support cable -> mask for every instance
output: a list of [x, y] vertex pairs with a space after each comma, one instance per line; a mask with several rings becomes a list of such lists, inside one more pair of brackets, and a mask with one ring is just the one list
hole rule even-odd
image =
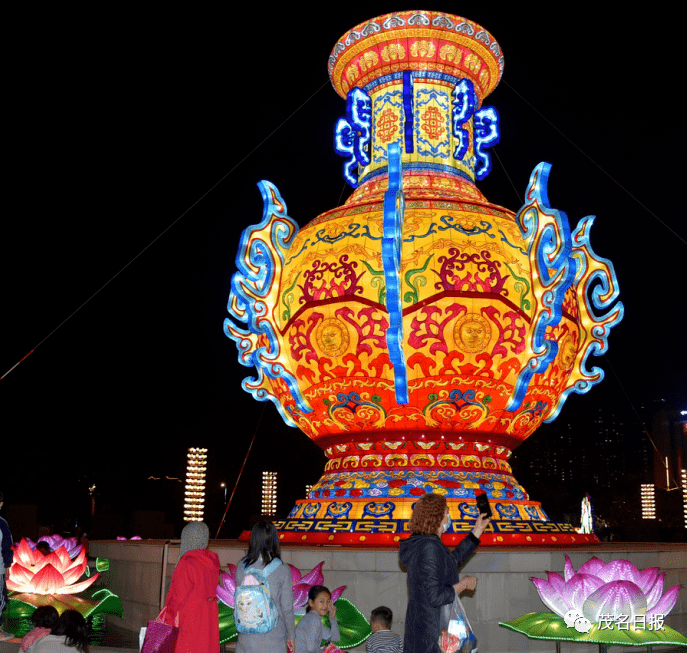
[[545, 116], [506, 81], [501, 81], [524, 102], [584, 156], [638, 204], [684, 244], [687, 245], [687, 241], [667, 224], [663, 221], [618, 181], [590, 156], [565, 134], [552, 122]]
[[215, 189], [247, 159], [258, 149], [315, 96], [329, 83], [328, 79], [280, 124], [203, 194], [185, 210], [168, 226], [132, 259], [86, 300], [16, 363], [1, 376], [0, 380], [2, 380], [30, 355], [42, 344], [87, 304], [145, 252], [159, 239]]
[[[604, 354], [603, 358], [612, 372], [617, 382], [631, 407], [637, 419], [641, 425], [644, 433], [648, 439], [654, 450], [655, 454], [660, 454], [658, 448], [644, 424], [633, 402], [628, 393], [625, 389], [620, 378], [613, 367], [607, 355]], [[680, 489], [680, 487], [674, 479], [675, 487], [667, 489]]]
[[246, 454], [228, 502], [214, 539], [218, 539], [219, 534], [227, 515], [229, 508], [231, 504], [239, 482], [243, 472], [255, 439], [265, 411], [266, 404], [263, 404], [263, 409], [261, 413]]

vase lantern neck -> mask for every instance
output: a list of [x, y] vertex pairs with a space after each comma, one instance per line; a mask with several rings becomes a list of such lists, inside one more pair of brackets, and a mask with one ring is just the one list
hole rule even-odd
[[346, 157], [350, 152], [347, 180], [358, 187], [347, 203], [369, 200], [384, 192], [387, 186], [387, 150], [390, 143], [398, 143], [401, 149], [405, 192], [416, 195], [425, 192], [474, 200], [485, 200], [474, 184], [486, 175], [490, 166], [485, 148], [497, 142], [498, 117], [493, 109], [483, 108], [483, 100], [497, 85], [503, 71], [503, 58], [498, 44], [488, 32], [470, 20], [439, 12], [407, 11], [380, 16], [357, 26], [345, 34], [335, 46], [329, 60], [330, 78], [337, 93], [347, 99], [347, 117], [337, 124], [337, 150]]

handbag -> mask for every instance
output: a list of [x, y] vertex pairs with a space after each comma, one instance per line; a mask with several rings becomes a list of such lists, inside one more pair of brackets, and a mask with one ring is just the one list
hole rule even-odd
[[177, 612], [174, 626], [168, 624], [164, 622], [164, 614], [167, 607], [163, 607], [157, 618], [153, 621], [149, 621], [146, 629], [145, 636], [141, 650], [141, 653], [174, 653], [179, 633], [179, 616]]
[[458, 595], [456, 594], [453, 602], [442, 607], [440, 622], [440, 630], [439, 647], [443, 653], [472, 653], [477, 650], [476, 645], [476, 639], [469, 623], [466, 613]]

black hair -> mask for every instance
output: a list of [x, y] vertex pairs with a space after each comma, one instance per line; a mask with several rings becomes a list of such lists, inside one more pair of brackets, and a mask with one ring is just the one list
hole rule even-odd
[[248, 552], [243, 561], [246, 567], [254, 564], [260, 557], [265, 565], [269, 564], [274, 558], [281, 558], [280, 544], [277, 531], [274, 525], [270, 521], [261, 520], [256, 523], [252, 529], [249, 544]]
[[390, 630], [392, 623], [393, 617], [393, 613], [391, 609], [385, 606], [379, 606], [371, 611], [371, 622], [376, 622], [380, 624], [386, 630]]
[[[43, 541], [39, 541], [36, 546], [36, 550], [40, 551], [43, 555], [49, 555], [51, 551], [50, 545], [47, 542]], [[47, 553], [45, 550], [47, 547]]]
[[4, 500], [4, 496], [1, 490], [0, 493], [0, 502], [3, 502]]
[[87, 637], [88, 633], [86, 623], [82, 615], [77, 610], [66, 610], [60, 617], [55, 626], [51, 629], [51, 635], [65, 635], [65, 645], [69, 647], [75, 647], [79, 653], [89, 653], [89, 646]]
[[[314, 602], [320, 594], [324, 592], [328, 594], [331, 599], [331, 594], [330, 590], [326, 587], [322, 585], [315, 585], [310, 588], [308, 595], [308, 600]], [[305, 613], [311, 610], [309, 602]]]
[[59, 614], [53, 606], [41, 606], [36, 609], [31, 616], [31, 621], [36, 627], [53, 629], [59, 618]]

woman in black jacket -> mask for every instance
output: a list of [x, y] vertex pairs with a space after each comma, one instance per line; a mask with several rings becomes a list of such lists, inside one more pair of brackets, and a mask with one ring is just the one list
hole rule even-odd
[[474, 590], [478, 579], [470, 576], [459, 579], [458, 569], [479, 544], [479, 539], [490, 520], [486, 515], [479, 515], [471, 532], [452, 552], [439, 539], [450, 523], [450, 516], [444, 496], [429, 493], [421, 497], [416, 504], [409, 525], [412, 536], [400, 543], [400, 560], [408, 569], [409, 597], [405, 623], [404, 653], [439, 653], [440, 619], [441, 607], [453, 602], [455, 596], [465, 590]]

